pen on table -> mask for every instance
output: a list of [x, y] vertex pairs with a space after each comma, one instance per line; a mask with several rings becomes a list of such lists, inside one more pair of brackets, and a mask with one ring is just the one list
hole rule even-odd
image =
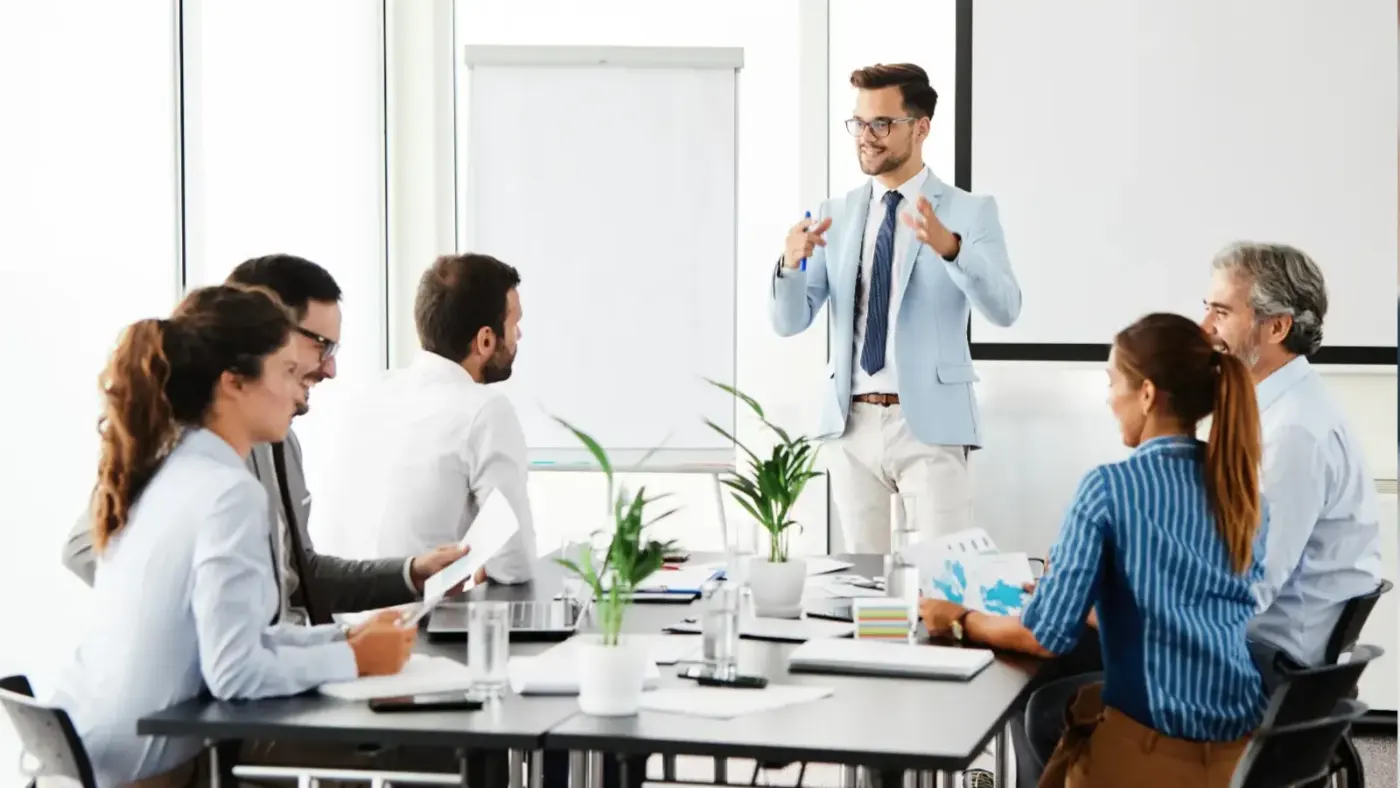
[[[800, 262], [800, 270], [805, 271], [807, 264], [807, 258], [803, 257]], [[811, 217], [810, 211], [805, 211], [805, 219], [810, 221]]]

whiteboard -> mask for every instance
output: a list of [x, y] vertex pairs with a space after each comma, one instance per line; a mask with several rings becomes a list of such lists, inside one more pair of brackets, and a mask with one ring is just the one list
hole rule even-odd
[[736, 373], [736, 216], [738, 48], [466, 47], [465, 118], [458, 118], [458, 157], [465, 162], [459, 214], [459, 249], [494, 255], [521, 270], [522, 335], [511, 379], [502, 384], [520, 415], [532, 461], [541, 464], [586, 460], [577, 440], [551, 419], [556, 414], [591, 434], [616, 457], [634, 457], [665, 442], [669, 462], [732, 462], [733, 444], [703, 425], [707, 417], [732, 432], [735, 421], [734, 399], [704, 382], [707, 378], [733, 385]]
[[997, 197], [1013, 267], [1024, 292], [1024, 309], [1016, 325], [1002, 330], [975, 316], [971, 334], [976, 343], [1108, 343], [1114, 333], [1146, 312], [1166, 310], [1199, 316], [1214, 253], [1233, 240], [1284, 242], [1300, 247], [1317, 261], [1327, 281], [1330, 305], [1325, 322], [1325, 346], [1395, 346], [1395, 279], [1397, 252], [1397, 92], [1396, 5], [1389, 0], [1357, 0], [1340, 4], [1305, 0], [1065, 0], [977, 4], [974, 25], [972, 190]]

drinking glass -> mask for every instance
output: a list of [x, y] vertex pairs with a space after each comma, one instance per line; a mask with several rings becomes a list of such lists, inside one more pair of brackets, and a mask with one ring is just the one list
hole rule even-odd
[[702, 585], [701, 608], [702, 659], [708, 671], [717, 676], [730, 676], [736, 672], [740, 621], [740, 613], [743, 596], [742, 589], [727, 582], [711, 580]]
[[498, 697], [504, 694], [508, 681], [507, 666], [509, 655], [510, 602], [492, 601], [471, 601], [467, 606], [468, 626], [468, 666], [472, 674], [472, 691], [491, 697]]

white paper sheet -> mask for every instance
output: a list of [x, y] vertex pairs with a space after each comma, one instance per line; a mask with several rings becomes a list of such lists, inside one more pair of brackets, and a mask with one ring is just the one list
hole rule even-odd
[[713, 718], [726, 719], [801, 703], [811, 702], [834, 694], [832, 688], [794, 685], [770, 685], [763, 689], [741, 689], [718, 687], [669, 687], [645, 693], [642, 697], [642, 707], [648, 710]]
[[[579, 693], [579, 659], [569, 654], [551, 654], [552, 650], [539, 655], [514, 657], [510, 658], [507, 667], [508, 680], [512, 690], [519, 695], [575, 695]], [[645, 689], [653, 688], [659, 683], [661, 676], [659, 669], [654, 662], [647, 662], [644, 668], [643, 679]]]
[[1027, 554], [1011, 553], [948, 555], [928, 568], [932, 574], [924, 588], [930, 596], [956, 602], [972, 609], [994, 615], [1019, 615], [1029, 597], [1020, 589], [1033, 579]]
[[448, 592], [459, 586], [469, 589], [475, 585], [474, 578], [479, 569], [500, 551], [519, 530], [519, 522], [511, 506], [499, 490], [492, 490], [459, 545], [470, 549], [467, 554], [425, 581], [423, 600], [405, 614], [401, 622], [406, 626], [412, 626], [443, 600]]
[[363, 677], [349, 681], [329, 683], [318, 687], [321, 694], [345, 700], [366, 700], [372, 698], [467, 690], [471, 689], [471, 672], [466, 665], [448, 658], [414, 654], [398, 674], [387, 676]]
[[807, 576], [820, 575], [842, 571], [851, 568], [853, 563], [821, 556], [805, 557]]

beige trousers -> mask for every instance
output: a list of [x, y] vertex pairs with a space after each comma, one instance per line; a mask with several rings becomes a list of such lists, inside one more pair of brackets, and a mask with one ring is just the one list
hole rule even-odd
[[885, 406], [853, 402], [844, 434], [823, 446], [824, 464], [830, 474], [833, 501], [843, 544], [834, 546], [833, 552], [889, 554], [891, 538], [891, 495], [895, 492], [915, 498], [917, 528], [925, 540], [971, 527], [971, 491], [966, 447], [924, 444], [908, 430], [900, 405]]

